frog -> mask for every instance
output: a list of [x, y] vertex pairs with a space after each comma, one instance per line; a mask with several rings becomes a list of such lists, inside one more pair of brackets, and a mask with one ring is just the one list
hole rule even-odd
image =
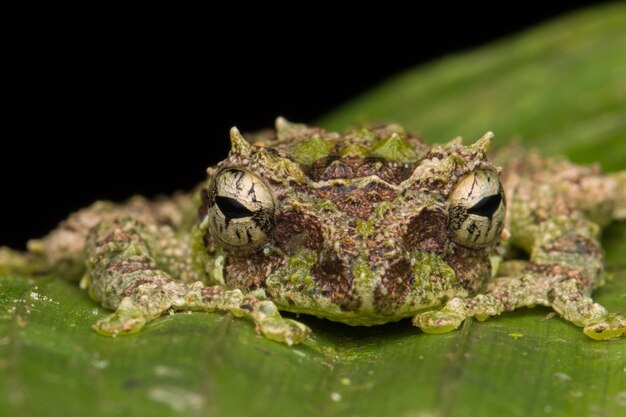
[[487, 155], [494, 135], [490, 132], [467, 146], [460, 137], [438, 144], [428, 144], [395, 122], [348, 129], [341, 133], [277, 118], [274, 129], [243, 136], [235, 126], [230, 132], [231, 149], [226, 159], [207, 169], [207, 180], [190, 192], [152, 199], [134, 197], [122, 204], [100, 201], [70, 216], [44, 238], [30, 241], [26, 252], [0, 248], [0, 273], [56, 274], [78, 282], [91, 298], [113, 312], [92, 325], [97, 333], [107, 336], [133, 334], [166, 313], [179, 311], [226, 312], [253, 321], [260, 336], [290, 345], [305, 341], [312, 329], [297, 319], [301, 313], [354, 326], [373, 326], [408, 319], [425, 333], [447, 333], [473, 317], [479, 321], [524, 307], [545, 306], [573, 325], [580, 326], [589, 338], [599, 340], [618, 338], [626, 332], [626, 318], [592, 301], [592, 292], [606, 282], [600, 233], [610, 222], [626, 219], [626, 171], [604, 174], [598, 166], [584, 166], [513, 146], [491, 158]]

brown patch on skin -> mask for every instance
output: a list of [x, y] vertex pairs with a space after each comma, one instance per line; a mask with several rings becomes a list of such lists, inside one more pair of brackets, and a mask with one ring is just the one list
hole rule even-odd
[[416, 166], [416, 163], [401, 163], [392, 161], [388, 161], [378, 158], [366, 158], [361, 166], [358, 167], [356, 171], [357, 177], [362, 177], [375, 175], [384, 180], [393, 184], [399, 184], [410, 177]]
[[322, 262], [318, 263], [312, 270], [311, 273], [315, 280], [317, 285], [322, 288], [323, 295], [330, 298], [334, 304], [338, 305], [343, 311], [355, 311], [361, 306], [361, 300], [355, 296], [352, 290], [352, 285], [353, 279], [351, 275], [345, 272], [348, 270], [342, 263], [340, 259], [333, 253]]
[[278, 212], [275, 228], [273, 234], [275, 243], [283, 250], [289, 252], [305, 247], [317, 251], [323, 245], [323, 238], [320, 223], [316, 217], [309, 213], [300, 213], [292, 211]]
[[150, 284], [155, 282], [155, 277], [147, 277], [145, 278], [139, 278], [135, 280], [129, 285], [126, 288], [122, 294], [122, 296], [126, 297], [130, 296], [134, 293], [137, 288], [144, 284]]
[[336, 185], [323, 187], [318, 189], [313, 189], [312, 192], [319, 197], [328, 199], [334, 203], [340, 210], [353, 217], [357, 217], [363, 219], [367, 219], [371, 214], [376, 205], [382, 201], [391, 201], [397, 197], [397, 193], [388, 186], [381, 183], [369, 183], [364, 187], [360, 188]]
[[365, 242], [368, 257], [367, 258], [368, 264], [371, 266], [384, 264], [387, 258], [385, 256], [389, 249], [384, 248], [381, 243], [381, 240], [373, 238], [368, 238]]
[[455, 250], [455, 253], [450, 255], [445, 258], [446, 263], [453, 269], [460, 284], [464, 288], [471, 294], [478, 292], [489, 281], [491, 274], [491, 264], [488, 255], [482, 251], [478, 251], [458, 246]]
[[412, 249], [417, 249], [421, 251], [440, 253], [443, 251], [447, 240], [447, 227], [448, 217], [442, 209], [436, 209], [424, 208], [418, 215], [413, 217], [408, 223], [405, 241], [408, 247]]
[[369, 157], [364, 158], [351, 156], [341, 157], [334, 155], [316, 161], [312, 164], [307, 173], [312, 180], [317, 181], [324, 181], [332, 179], [352, 179], [376, 175], [383, 180], [396, 185], [409, 178], [417, 165], [416, 163], [403, 163], [392, 161], [388, 161], [381, 158]]
[[158, 269], [157, 265], [145, 256], [138, 256], [132, 258], [124, 259], [121, 263], [113, 262], [107, 265], [106, 272], [110, 273], [114, 272], [118, 272], [122, 274], [126, 274], [135, 272], [140, 271], [153, 271]]
[[253, 311], [254, 307], [252, 302], [245, 302], [239, 306], [241, 309], [246, 310], [250, 312]]
[[210, 287], [206, 287], [202, 288], [201, 293], [202, 296], [209, 299], [213, 298], [218, 295], [222, 294], [225, 291], [223, 287], [217, 286], [208, 286]]
[[593, 277], [580, 273], [582, 272], [576, 269], [571, 269], [559, 264], [541, 264], [529, 263], [525, 269], [526, 271], [538, 274], [543, 277], [552, 277], [559, 280], [568, 279], [574, 279], [585, 288], [591, 288], [593, 281]]
[[564, 236], [552, 242], [543, 248], [547, 252], [558, 252], [578, 254], [585, 255], [589, 255], [598, 259], [603, 259], [602, 251], [594, 240], [581, 236]]
[[374, 291], [374, 305], [376, 310], [382, 314], [393, 314], [399, 305], [405, 300], [406, 296], [411, 289], [414, 283], [415, 277], [408, 262], [402, 259], [389, 266], [381, 280], [376, 287]]
[[447, 155], [438, 150], [432, 150], [428, 152], [428, 154], [423, 158], [426, 159], [434, 159], [443, 160]]
[[330, 155], [330, 156], [316, 160], [317, 161], [313, 162], [307, 171], [307, 175], [314, 181], [320, 181], [335, 178], [333, 170], [329, 170], [329, 166], [335, 168], [337, 165], [333, 165], [336, 161], [340, 161], [339, 155]]
[[240, 289], [244, 292], [248, 292], [263, 287], [266, 279], [271, 274], [284, 263], [284, 258], [274, 255], [266, 255], [261, 251], [255, 253], [249, 253], [243, 258], [236, 258], [231, 255], [227, 258], [227, 262], [224, 268], [224, 272], [225, 282], [228, 288], [236, 288]]
[[317, 181], [323, 181], [332, 179], [355, 178], [354, 170], [350, 163], [351, 159], [352, 158], [336, 159], [332, 157], [322, 161], [322, 164], [326, 165], [316, 167], [319, 171], [319, 177], [314, 179]]

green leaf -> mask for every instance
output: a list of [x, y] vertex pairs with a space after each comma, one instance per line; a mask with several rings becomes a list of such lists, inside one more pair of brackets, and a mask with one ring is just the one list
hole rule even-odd
[[[558, 318], [548, 318], [549, 309], [525, 309], [480, 323], [471, 319], [458, 331], [442, 335], [425, 335], [406, 321], [372, 328], [352, 327], [302, 316], [315, 333], [304, 345], [289, 347], [257, 337], [251, 323], [227, 315], [195, 313], [170, 315], [157, 320], [138, 335], [108, 339], [91, 332], [90, 324], [107, 313], [75, 285], [57, 278], [4, 277], [0, 279], [0, 416], [186, 416], [311, 415], [350, 416], [617, 416], [626, 414], [626, 341], [597, 342], [587, 339], [580, 329]], [[321, 124], [338, 129], [359, 119], [392, 119], [436, 142], [461, 134], [472, 140], [492, 129], [501, 143], [515, 136], [552, 154], [565, 153], [580, 162], [599, 161], [610, 170], [626, 169], [626, 4], [612, 4], [566, 17], [529, 32], [475, 51], [443, 59], [399, 76], [332, 113]], [[626, 309], [626, 223], [610, 227], [605, 236], [608, 264], [614, 279], [596, 293], [596, 300], [614, 311]]]

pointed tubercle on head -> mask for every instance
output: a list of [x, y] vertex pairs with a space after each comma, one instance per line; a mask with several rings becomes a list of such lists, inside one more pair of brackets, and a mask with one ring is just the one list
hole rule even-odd
[[281, 116], [276, 118], [275, 124], [275, 128], [277, 132], [277, 136], [279, 140], [287, 140], [299, 136], [300, 133], [307, 130], [307, 126], [305, 124], [301, 124], [288, 121], [288, 120]]
[[243, 156], [250, 155], [252, 151], [252, 145], [247, 142], [245, 138], [241, 135], [240, 131], [236, 127], [232, 127], [230, 131], [231, 149], [231, 153], [237, 154]]
[[288, 128], [291, 123], [288, 120], [281, 116], [278, 116], [275, 121], [275, 128], [278, 132], [278, 130], [282, 130]]
[[474, 144], [470, 145], [470, 148], [479, 153], [484, 157], [489, 149], [494, 135], [492, 131], [488, 131], [477, 141]]

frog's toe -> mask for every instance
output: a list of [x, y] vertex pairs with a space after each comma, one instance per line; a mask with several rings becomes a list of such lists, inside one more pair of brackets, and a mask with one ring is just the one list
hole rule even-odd
[[142, 315], [130, 316], [120, 314], [116, 312], [100, 320], [93, 325], [93, 329], [99, 334], [107, 336], [115, 336], [125, 334], [133, 334], [139, 332], [146, 322], [146, 319]]
[[27, 275], [32, 273], [29, 267], [30, 264], [26, 254], [15, 251], [7, 247], [0, 247], [0, 275], [12, 275], [16, 274], [21, 275]]
[[601, 318], [600, 320], [584, 327], [583, 331], [585, 335], [595, 340], [604, 340], [619, 337], [626, 333], [626, 318], [620, 315], [615, 314], [611, 314]]
[[414, 325], [422, 329], [426, 333], [445, 333], [454, 330], [460, 326], [464, 319], [462, 315], [454, 311], [438, 310], [433, 311], [428, 311], [417, 315], [413, 317], [412, 321]]
[[114, 313], [109, 315], [98, 321], [91, 327], [98, 333], [107, 336], [114, 336], [126, 334], [131, 334], [139, 332], [147, 322], [146, 316], [139, 310], [133, 308], [129, 300], [125, 299]]
[[303, 324], [295, 320], [280, 318], [271, 318], [257, 324], [257, 330], [266, 338], [283, 343], [285, 343], [290, 346], [302, 342], [311, 332], [310, 328]]

